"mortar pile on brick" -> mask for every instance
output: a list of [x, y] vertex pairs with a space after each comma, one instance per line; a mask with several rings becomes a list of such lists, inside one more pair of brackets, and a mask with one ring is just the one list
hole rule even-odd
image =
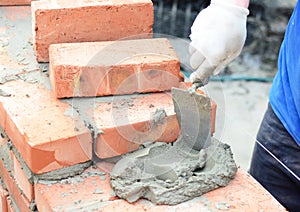
[[48, 49], [50, 44], [61, 43], [92, 42], [90, 41], [110, 41], [122, 39], [145, 38], [152, 38], [152, 28], [154, 20], [154, 9], [151, 0], [139, 0], [133, 1], [129, 0], [97, 1], [86, 1], [82, 0], [78, 1], [70, 0], [57, 0], [55, 1], [34, 1], [31, 5], [32, 9], [33, 43], [35, 53], [37, 61], [42, 62], [48, 62], [49, 58]]

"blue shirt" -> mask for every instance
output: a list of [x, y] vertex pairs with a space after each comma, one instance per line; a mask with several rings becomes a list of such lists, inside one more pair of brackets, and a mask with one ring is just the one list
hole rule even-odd
[[289, 133], [294, 139], [300, 147], [300, 5], [298, 1], [296, 6], [287, 26], [284, 39], [281, 46], [278, 59], [278, 72], [274, 78], [272, 87], [270, 93], [270, 103], [275, 113], [281, 121], [284, 126]]

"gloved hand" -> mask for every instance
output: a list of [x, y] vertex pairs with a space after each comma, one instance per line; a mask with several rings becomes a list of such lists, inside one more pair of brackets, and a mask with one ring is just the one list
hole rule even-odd
[[216, 0], [211, 0], [210, 6], [200, 12], [196, 18], [191, 28], [191, 33], [190, 37], [191, 41], [189, 51], [191, 56], [190, 61], [192, 68], [197, 69], [190, 75], [190, 79], [193, 83], [197, 83], [200, 85], [207, 84], [209, 76], [218, 74], [222, 68], [223, 68], [239, 55], [244, 45], [246, 37], [246, 24], [247, 16], [249, 13], [249, 9], [235, 5], [232, 1]]

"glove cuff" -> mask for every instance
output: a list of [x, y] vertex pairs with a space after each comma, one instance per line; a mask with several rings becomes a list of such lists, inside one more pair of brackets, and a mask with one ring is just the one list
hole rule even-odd
[[249, 14], [249, 10], [247, 8], [235, 5], [234, 3], [227, 2], [223, 0], [211, 0], [211, 5], [213, 5], [224, 8], [224, 9], [228, 10], [237, 15], [242, 16], [248, 16]]

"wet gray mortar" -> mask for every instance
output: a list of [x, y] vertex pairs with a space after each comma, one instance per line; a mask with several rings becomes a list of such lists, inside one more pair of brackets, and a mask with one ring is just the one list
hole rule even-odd
[[[149, 146], [150, 150], [146, 151], [142, 149], [134, 153], [129, 154], [117, 163], [111, 173], [111, 185], [117, 196], [130, 202], [134, 202], [140, 198], [145, 198], [156, 204], [160, 204], [175, 205], [202, 195], [212, 190], [222, 186], [226, 186], [234, 177], [237, 171], [237, 167], [234, 161], [230, 146], [215, 139], [212, 139], [211, 145], [205, 149], [201, 150], [198, 156], [205, 160], [204, 167], [199, 167], [199, 158], [191, 156], [190, 158], [187, 153], [183, 160], [174, 169], [179, 178], [174, 181], [167, 179], [163, 179], [156, 175], [150, 175], [144, 172], [143, 173], [145, 161], [148, 157], [155, 158], [157, 155], [164, 154], [174, 146], [164, 143], [157, 143]], [[178, 156], [180, 153], [180, 148], [178, 148]], [[204, 150], [206, 154], [202, 154]], [[140, 153], [139, 151], [144, 151]]]

